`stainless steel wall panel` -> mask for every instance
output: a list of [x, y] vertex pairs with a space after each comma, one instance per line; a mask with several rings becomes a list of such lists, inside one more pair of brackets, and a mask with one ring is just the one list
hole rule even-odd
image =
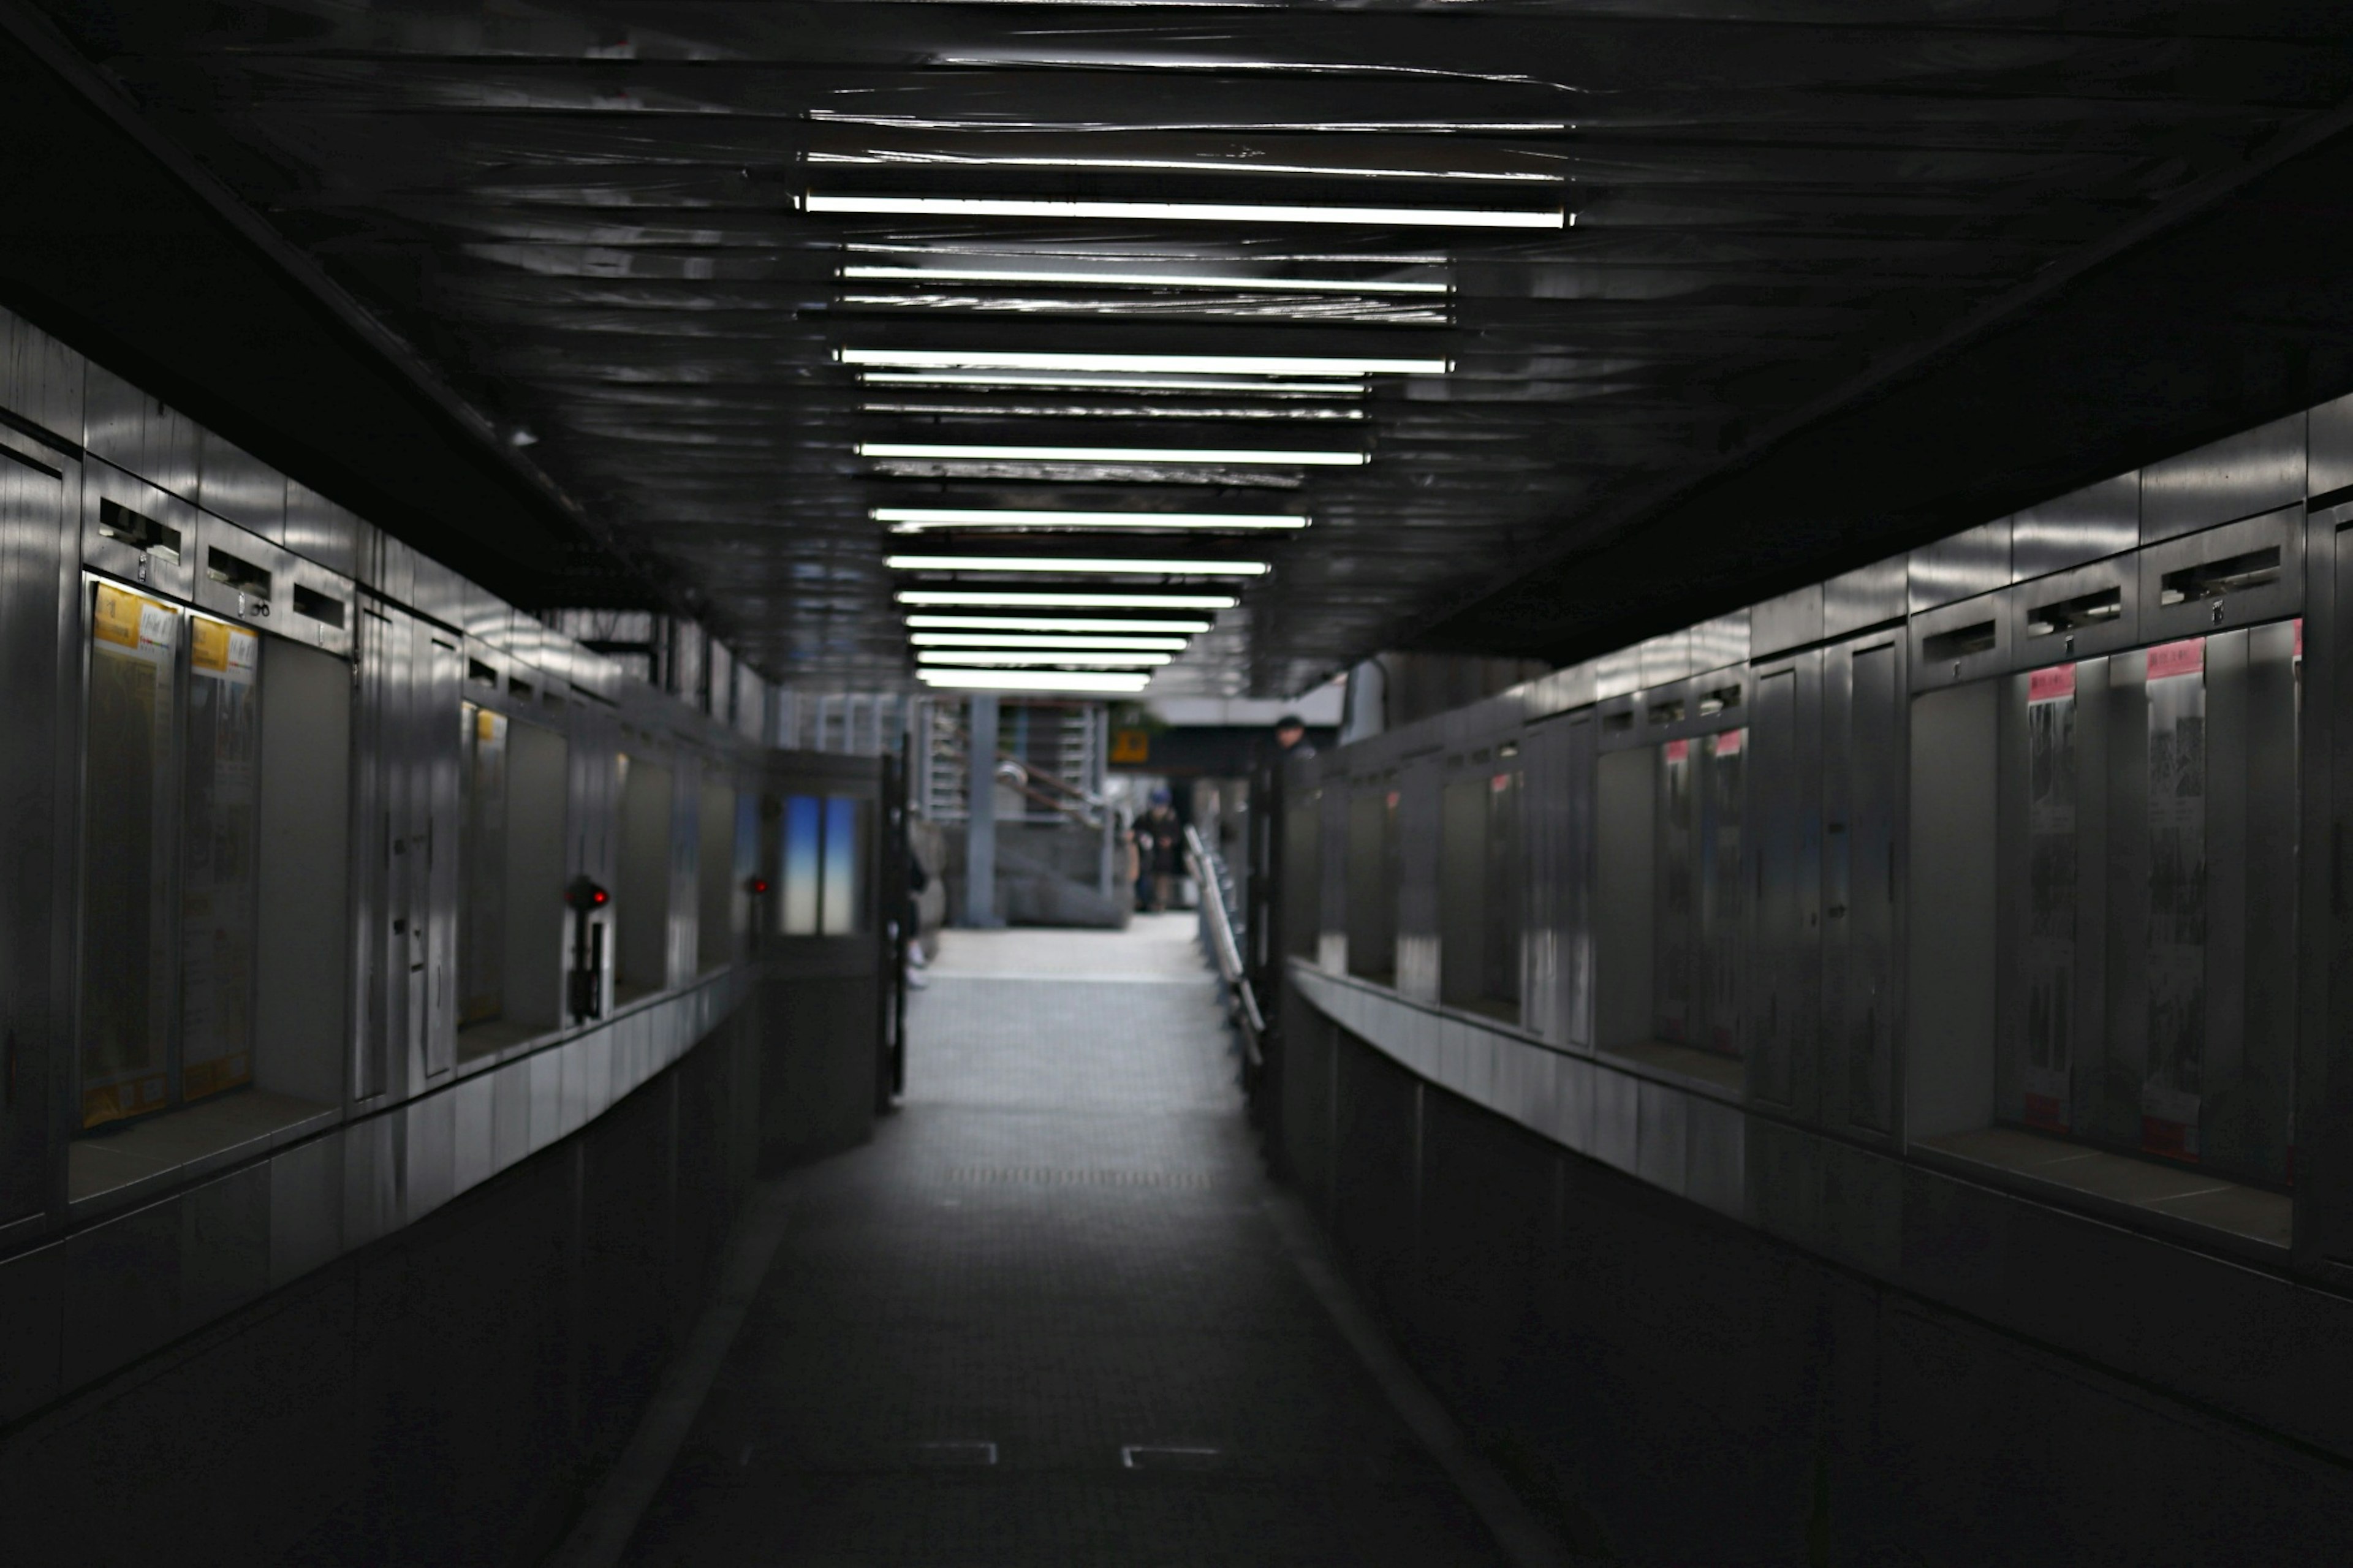
[[280, 545], [284, 543], [288, 484], [283, 475], [206, 429], [199, 430], [200, 454], [197, 501], [206, 510]]
[[1438, 759], [1422, 757], [1399, 768], [1401, 867], [1397, 946], [1397, 987], [1402, 996], [1434, 1005], [1440, 996], [1439, 853], [1442, 765]]
[[[354, 514], [301, 484], [290, 480], [286, 483], [280, 542], [290, 551], [347, 577], [359, 578], [363, 575], [363, 555], [375, 556], [376, 531], [363, 525]], [[406, 599], [406, 583], [402, 594], [385, 593], [397, 599]]]
[[[82, 472], [80, 555], [87, 566], [185, 603], [194, 597], [201, 514], [192, 504], [171, 495], [129, 473], [103, 463], [90, 463]], [[176, 535], [176, 542], [165, 537], [146, 550], [124, 536], [145, 527], [108, 510], [111, 505], [146, 519]]]
[[269, 1285], [279, 1288], [332, 1261], [343, 1249], [344, 1137], [340, 1130], [284, 1149], [269, 1160]]
[[1551, 1120], [1543, 1130], [1570, 1150], [1579, 1153], [1589, 1153], [1593, 1147], [1597, 1079], [1604, 1070], [1587, 1058], [1563, 1055], [1556, 1059], [1555, 1096], [1552, 1104]]
[[2027, 581], [2010, 590], [2010, 632], [2015, 664], [2023, 668], [2044, 666], [2115, 651], [2141, 642], [2141, 575], [2136, 559], [2125, 555]]
[[59, 972], [58, 934], [74, 922], [80, 747], [79, 717], [60, 699], [73, 685], [61, 678], [82, 658], [82, 616], [69, 610], [81, 597], [75, 492], [78, 465], [56, 453], [41, 468], [0, 456], [0, 703], [7, 716], [7, 743], [0, 749], [0, 820], [12, 843], [0, 858], [0, 1026], [20, 1048], [13, 1067], [20, 1078], [0, 1102], [0, 1226], [35, 1220], [53, 1199], [62, 1129], [78, 1119], [57, 1113], [72, 1092], [63, 1068], [71, 1043], [59, 997], [72, 995], [73, 977]]
[[1908, 608], [1914, 614], [1991, 592], [2011, 582], [2011, 519], [2004, 518], [1915, 549], [1910, 555], [1908, 570]]
[[1897, 1092], [1895, 1044], [1902, 1010], [1899, 922], [1903, 866], [1906, 694], [1902, 667], [1905, 644], [1899, 630], [1892, 630], [1825, 650], [1823, 663], [1822, 786], [1822, 946], [1820, 1100], [1825, 1123], [1880, 1136], [1893, 1136]]
[[1524, 944], [1523, 1020], [1529, 1031], [1554, 1044], [1589, 1044], [1593, 952], [1589, 901], [1592, 818], [1592, 722], [1580, 715], [1535, 727], [1527, 734], [1524, 809], [1528, 910]]
[[200, 491], [201, 437], [194, 420], [94, 363], [87, 369], [82, 443], [92, 455], [186, 501], [195, 503]]
[[1687, 1180], [1689, 1095], [1685, 1091], [1648, 1079], [1636, 1079], [1638, 1129], [1635, 1175], [1651, 1185], [1680, 1195], [1684, 1193]]
[[398, 1111], [379, 1119], [399, 1121], [402, 1150], [401, 1224], [411, 1224], [450, 1201], [455, 1193], [456, 1138], [456, 1096], [446, 1089], [414, 1099]]
[[423, 661], [417, 673], [421, 682], [413, 752], [424, 781], [427, 894], [428, 901], [425, 1017], [422, 1045], [422, 1082], [428, 1085], [443, 1079], [454, 1064], [458, 1008], [459, 855], [461, 809], [459, 785], [461, 700], [465, 671], [461, 650], [437, 632], [430, 632], [418, 641]]
[[1595, 692], [1597, 700], [1632, 693], [1644, 685], [1641, 650], [1638, 647], [1619, 649], [1602, 656], [1594, 662], [1595, 677]]
[[524, 1059], [528, 1068], [530, 1148], [534, 1153], [553, 1144], [561, 1135], [564, 1114], [564, 1064], [561, 1051], [543, 1050]]
[[1595, 666], [1589, 662], [1558, 669], [1528, 684], [1523, 708], [1523, 720], [1529, 722], [1590, 705], [1594, 700]]
[[1748, 734], [1744, 845], [1751, 889], [1743, 1005], [1748, 1016], [1746, 1083], [1750, 1099], [1810, 1121], [1816, 1114], [1821, 914], [1820, 653], [1810, 651], [1758, 668]]
[[2304, 513], [2300, 504], [2146, 548], [2139, 554], [2141, 640], [2153, 642], [2287, 617], [2304, 609]]
[[2306, 415], [2299, 413], [2146, 467], [2142, 472], [2141, 539], [2146, 544], [2303, 501], [2306, 498]]
[[172, 1197], [73, 1233], [64, 1243], [64, 1329], [62, 1343], [62, 1385], [70, 1388], [88, 1384], [164, 1344], [182, 1331], [179, 1307], [184, 1224], [179, 1197]]
[[356, 1250], [399, 1226], [400, 1221], [399, 1116], [377, 1115], [349, 1124], [343, 1131], [343, 1244], [346, 1250]]
[[0, 1421], [10, 1421], [52, 1401], [61, 1392], [66, 1269], [66, 1246], [55, 1243], [0, 1260], [0, 1335], [5, 1335], [9, 1353], [0, 1357]]
[[1686, 1099], [1686, 1159], [1683, 1192], [1686, 1197], [1719, 1214], [1736, 1219], [1746, 1217], [1746, 1132], [1748, 1120], [1740, 1110], [1694, 1095]]
[[1593, 1158], [1630, 1174], [1636, 1174], [1640, 1124], [1639, 1094], [1642, 1080], [1630, 1074], [1597, 1065], [1594, 1070], [1593, 1138], [1589, 1152]]
[[180, 1285], [177, 1307], [179, 1332], [186, 1333], [263, 1295], [270, 1288], [271, 1187], [269, 1165], [258, 1163], [185, 1192], [180, 1205], [181, 1234]]
[[1751, 656], [1751, 616], [1744, 609], [1695, 626], [1690, 632], [1691, 668], [1695, 676], [1746, 662]]
[[1751, 657], [1760, 658], [1815, 641], [1823, 635], [1824, 589], [1822, 584], [1812, 584], [1760, 603], [1751, 608]]
[[282, 595], [283, 605], [273, 605], [271, 630], [347, 658], [353, 654], [359, 614], [356, 591], [351, 580], [325, 566], [288, 552], [285, 556], [290, 587]]
[[453, 1103], [452, 1191], [462, 1194], [497, 1172], [496, 1124], [498, 1072], [480, 1070], [457, 1083], [448, 1093]]
[[1693, 670], [1693, 647], [1691, 632], [1684, 630], [1654, 637], [1641, 644], [1637, 651], [1641, 686], [1648, 688], [1679, 680], [1688, 676]]
[[[364, 538], [369, 549], [357, 577], [381, 596], [406, 608], [416, 609], [417, 591], [416, 573], [417, 554], [406, 542], [380, 531], [370, 530]], [[290, 501], [289, 539], [294, 536], [296, 513]]]
[[501, 1171], [528, 1157], [538, 1145], [533, 1141], [534, 1058], [527, 1057], [502, 1063], [488, 1076], [493, 1082], [491, 1142], [493, 1168]]
[[209, 514], [200, 514], [194, 540], [194, 603], [216, 616], [263, 630], [289, 632], [292, 619], [293, 557], [279, 546], [248, 530]]
[[2140, 542], [2141, 473], [2136, 469], [2021, 510], [2013, 516], [2012, 576], [2021, 582], [2129, 551]]
[[63, 343], [10, 312], [0, 310], [0, 405], [62, 441], [79, 447], [85, 429], [86, 361]]
[[2309, 409], [2307, 416], [2306, 479], [2307, 499], [2335, 498], [2353, 488], [2353, 394]]
[[1822, 587], [1820, 635], [1824, 639], [1843, 637], [1864, 628], [1900, 620], [1908, 611], [1910, 557], [1899, 554], [1830, 579]]
[[1989, 595], [1914, 615], [1910, 626], [1911, 685], [1915, 691], [1966, 684], [2005, 670], [2012, 666], [2012, 616], [2007, 600], [2000, 595]]

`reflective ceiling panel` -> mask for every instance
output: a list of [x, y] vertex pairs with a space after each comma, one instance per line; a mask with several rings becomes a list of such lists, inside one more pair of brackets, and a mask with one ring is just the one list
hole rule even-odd
[[1470, 602], [1535, 556], [1573, 555], [1613, 501], [1692, 471], [2071, 255], [2104, 241], [2353, 94], [2341, 5], [2017, 0], [1505, 0], [1472, 6], [829, 4], [51, 3], [55, 22], [145, 113], [432, 363], [549, 477], [673, 576], [722, 634], [775, 679], [902, 682], [915, 670], [899, 595], [989, 584], [1079, 593], [1185, 584], [1183, 574], [892, 569], [890, 554], [1261, 559], [1272, 565], [1155, 678], [1157, 689], [1294, 693], [1374, 648], [1403, 645]]

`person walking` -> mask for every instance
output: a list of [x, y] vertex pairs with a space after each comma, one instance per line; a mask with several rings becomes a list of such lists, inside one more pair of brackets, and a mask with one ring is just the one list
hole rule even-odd
[[1134, 826], [1134, 836], [1137, 851], [1139, 902], [1150, 912], [1162, 912], [1172, 907], [1183, 865], [1183, 826], [1173, 806], [1170, 792], [1164, 787], [1152, 792], [1149, 806]]

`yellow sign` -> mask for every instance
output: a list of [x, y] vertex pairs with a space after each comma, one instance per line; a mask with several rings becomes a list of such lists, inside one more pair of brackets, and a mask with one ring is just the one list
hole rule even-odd
[[1110, 761], [1115, 764], [1139, 764], [1146, 763], [1149, 757], [1149, 732], [1140, 729], [1120, 729], [1113, 732]]
[[[142, 645], [142, 634], [151, 645], [168, 642], [168, 618], [172, 613], [165, 605], [102, 583], [97, 584], [93, 608], [93, 632], [97, 639], [136, 650]], [[150, 614], [162, 619], [160, 624], [147, 619]]]

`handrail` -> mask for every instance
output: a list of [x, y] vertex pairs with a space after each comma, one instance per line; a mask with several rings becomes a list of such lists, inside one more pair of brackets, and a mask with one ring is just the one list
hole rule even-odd
[[1190, 824], [1183, 827], [1186, 858], [1197, 886], [1200, 921], [1232, 1010], [1240, 1025], [1248, 1060], [1254, 1068], [1262, 1063], [1261, 1041], [1266, 1028], [1259, 1005], [1246, 977], [1241, 952], [1233, 930], [1229, 898], [1230, 878], [1221, 858], [1207, 847], [1197, 830]]

